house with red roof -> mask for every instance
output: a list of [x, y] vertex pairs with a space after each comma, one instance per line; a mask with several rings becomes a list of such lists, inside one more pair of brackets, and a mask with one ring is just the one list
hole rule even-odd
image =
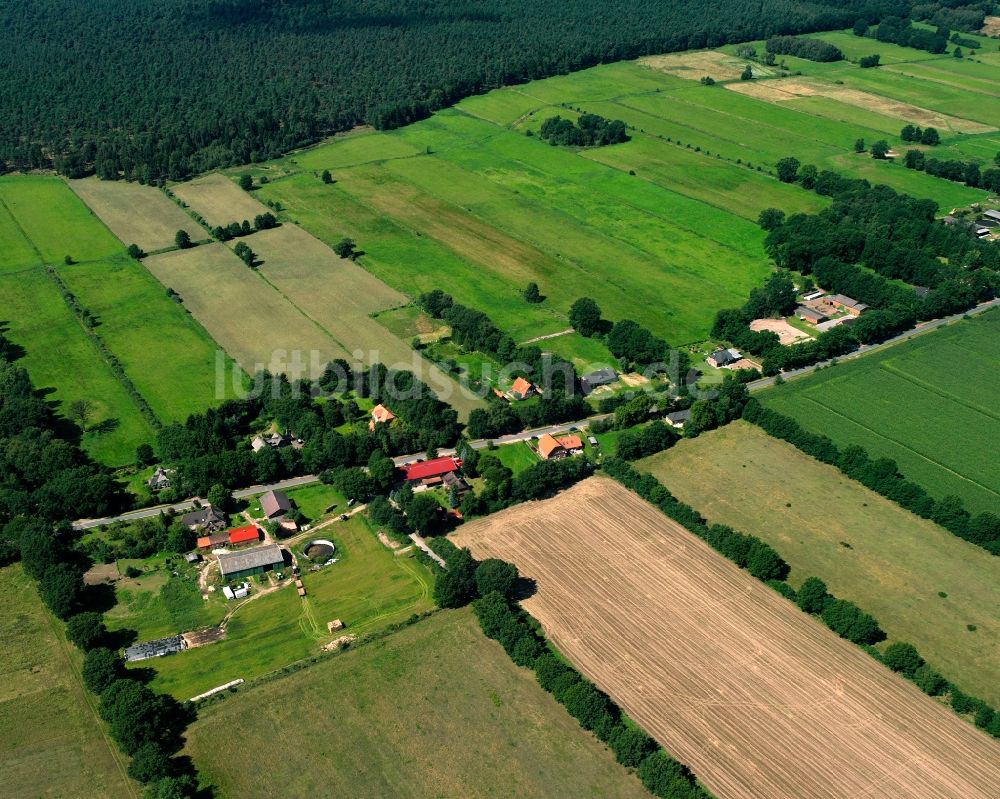
[[374, 407], [371, 412], [371, 418], [369, 424], [369, 431], [373, 432], [378, 424], [388, 423], [397, 418], [388, 408], [380, 404]]
[[404, 481], [413, 486], [431, 486], [441, 484], [444, 480], [445, 475], [452, 474], [461, 469], [462, 461], [458, 458], [445, 456], [402, 466], [398, 469], [402, 474]]
[[238, 545], [250, 543], [257, 543], [260, 539], [260, 534], [259, 530], [256, 526], [252, 524], [233, 529], [229, 531], [229, 543], [232, 545]]
[[518, 377], [511, 386], [510, 395], [514, 400], [523, 400], [529, 398], [537, 393], [537, 388], [529, 381], [523, 377]]

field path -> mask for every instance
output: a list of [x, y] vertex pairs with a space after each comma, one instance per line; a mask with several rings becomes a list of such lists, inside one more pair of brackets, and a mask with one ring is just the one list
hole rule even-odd
[[817, 622], [613, 480], [593, 477], [548, 501], [527, 503], [461, 527], [455, 543], [469, 546], [477, 558], [498, 557], [513, 561], [526, 577], [536, 580], [538, 593], [523, 602], [561, 652], [694, 773], [718, 799], [840, 799], [862, 797], [885, 799], [995, 799], [1000, 793], [1000, 744]]

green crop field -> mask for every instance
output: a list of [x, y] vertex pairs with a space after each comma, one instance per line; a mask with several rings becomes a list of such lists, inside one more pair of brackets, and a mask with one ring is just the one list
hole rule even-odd
[[1000, 511], [1000, 461], [996, 458], [995, 445], [1000, 439], [1000, 415], [996, 399], [1000, 392], [1000, 378], [995, 371], [982, 366], [990, 361], [1000, 330], [1000, 311], [991, 312], [892, 347], [885, 351], [797, 380], [758, 395], [765, 405], [795, 418], [808, 430], [827, 435], [840, 445], [859, 444], [873, 455], [896, 459], [903, 473], [937, 497], [953, 494], [960, 497], [972, 511]]
[[[203, 710], [188, 732], [187, 753], [193, 757], [201, 774], [225, 796], [252, 794], [261, 789], [261, 751], [266, 751], [266, 780], [292, 796], [349, 796], [359, 799], [391, 797], [538, 797], [576, 799], [583, 797], [649, 797], [636, 777], [614, 762], [614, 756], [539, 687], [530, 672], [516, 667], [496, 643], [485, 638], [469, 610], [442, 612], [381, 640], [344, 653], [296, 673], [241, 692]], [[232, 746], [231, 730], [240, 729], [241, 746]]]
[[711, 521], [756, 535], [774, 546], [791, 567], [790, 583], [797, 585], [808, 576], [821, 577], [836, 596], [853, 601], [876, 617], [891, 640], [911, 642], [937, 669], [963, 689], [995, 705], [1000, 699], [1000, 621], [995, 612], [1000, 596], [1000, 559], [903, 509], [789, 445], [742, 421], [679, 443], [670, 450], [639, 462], [637, 468], [654, 473], [675, 496], [696, 508]]
[[0, 622], [0, 781], [0, 793], [11, 799], [26, 799], [43, 796], [76, 799], [99, 797], [130, 799], [140, 796], [140, 788], [125, 776], [125, 759], [105, 735], [96, 714], [96, 698], [87, 693], [79, 677], [80, 655], [64, 638], [60, 625], [41, 605], [34, 584], [17, 565], [0, 568], [0, 599], [5, 611]]
[[[378, 541], [363, 518], [356, 516], [345, 522], [338, 522], [323, 530], [321, 536], [335, 542], [338, 562], [315, 573], [303, 569], [302, 579], [309, 595], [302, 600], [289, 585], [242, 605], [227, 623], [227, 635], [223, 641], [156, 660], [153, 687], [184, 700], [213, 687], [237, 678], [251, 679], [320, 652], [319, 647], [330, 640], [326, 622], [339, 618], [346, 624], [345, 633], [363, 635], [430, 609], [432, 576], [428, 570], [414, 559], [395, 556]], [[127, 612], [115, 622], [120, 626], [131, 626]], [[142, 613], [154, 613], [143, 606]]]

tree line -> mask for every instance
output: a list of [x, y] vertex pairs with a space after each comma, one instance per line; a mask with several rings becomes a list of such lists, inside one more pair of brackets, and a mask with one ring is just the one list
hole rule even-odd
[[583, 113], [578, 118], [575, 125], [570, 119], [564, 119], [558, 115], [545, 119], [540, 127], [539, 137], [553, 145], [582, 147], [601, 146], [626, 142], [631, 138], [627, 135], [625, 123], [621, 119], [609, 120], [593, 113]]
[[656, 0], [627, 2], [514, 0], [484, 9], [449, 0], [429, 5], [418, 0], [326, 2], [253, 3], [242, 0], [115, 0], [85, 5], [59, 0], [0, 5], [0, 162], [13, 169], [57, 168], [71, 176], [94, 171], [103, 178], [155, 182], [181, 179], [213, 168], [261, 161], [365, 122], [383, 129], [407, 124], [473, 93], [646, 54], [712, 47], [769, 36], [844, 28], [859, 16], [878, 17], [899, 5], [898, 0], [785, 0], [750, 6], [725, 0], [681, 0], [666, 7]]
[[930, 175], [965, 184], [974, 188], [982, 188], [994, 193], [1000, 192], [1000, 153], [993, 159], [996, 166], [983, 169], [981, 163], [976, 160], [944, 159], [928, 158], [924, 151], [911, 149], [906, 152], [903, 162], [906, 168], [925, 172]]
[[1000, 712], [984, 701], [968, 695], [949, 682], [921, 658], [915, 647], [903, 642], [894, 642], [881, 651], [872, 646], [886, 638], [876, 619], [853, 603], [831, 595], [823, 581], [814, 577], [805, 578], [797, 591], [785, 581], [789, 568], [773, 548], [756, 538], [716, 525], [708, 525], [696, 510], [678, 500], [651, 474], [640, 472], [622, 460], [612, 459], [601, 465], [604, 472], [660, 509], [664, 514], [707, 542], [717, 551], [794, 603], [803, 611], [815, 616], [839, 636], [860, 646], [874, 658], [913, 682], [930, 697], [948, 695], [949, 703], [956, 713], [970, 717], [977, 727], [1000, 739]]
[[826, 41], [807, 37], [793, 36], [773, 36], [766, 41], [766, 51], [772, 53], [780, 55], [790, 55], [818, 62], [831, 62], [843, 60], [844, 54], [840, 49]]

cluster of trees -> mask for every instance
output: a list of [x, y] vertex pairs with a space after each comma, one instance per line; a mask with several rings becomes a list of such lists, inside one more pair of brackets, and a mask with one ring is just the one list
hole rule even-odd
[[134, 559], [146, 558], [158, 552], [184, 553], [190, 551], [195, 543], [195, 533], [181, 523], [177, 516], [172, 513], [146, 519], [140, 519], [130, 522], [120, 521], [107, 526], [104, 535], [91, 537], [77, 547], [91, 560], [98, 563], [109, 563], [123, 558]]
[[937, 501], [918, 485], [908, 480], [901, 474], [895, 461], [888, 458], [872, 458], [861, 446], [849, 446], [842, 450], [828, 437], [806, 431], [797, 421], [763, 405], [751, 398], [744, 407], [742, 418], [760, 427], [767, 433], [790, 443], [816, 459], [835, 466], [848, 476], [923, 518], [930, 519], [961, 538], [982, 547], [995, 555], [1000, 555], [1000, 515], [986, 511], [974, 517], [965, 509], [960, 499], [950, 495]]
[[545, 119], [540, 127], [539, 136], [553, 145], [582, 147], [591, 146], [603, 146], [625, 142], [629, 140], [623, 120], [609, 120], [598, 115], [590, 113], [582, 113], [574, 124], [571, 120], [556, 116]]
[[881, 652], [872, 645], [886, 639], [876, 619], [851, 602], [831, 596], [823, 580], [813, 577], [806, 578], [797, 591], [785, 581], [789, 570], [787, 565], [771, 547], [758, 539], [718, 525], [708, 526], [698, 512], [674, 498], [652, 475], [641, 473], [621, 459], [612, 459], [602, 466], [606, 473], [656, 506], [668, 516], [708, 542], [714, 548], [794, 603], [805, 612], [816, 616], [838, 635], [861, 646], [871, 655], [891, 669], [910, 679], [930, 696], [941, 696], [948, 692], [950, 705], [958, 714], [970, 716], [976, 725], [995, 737], [1000, 737], [1000, 712], [983, 701], [967, 695], [926, 664], [913, 646], [899, 642], [892, 643]]
[[252, 225], [249, 220], [245, 220], [241, 223], [234, 221], [224, 226], [216, 226], [212, 228], [212, 236], [219, 241], [227, 241], [236, 238], [250, 235], [254, 232], [275, 228], [280, 224], [275, 216], [270, 211], [256, 216]]
[[[978, 32], [983, 26], [985, 17], [993, 12], [994, 4], [988, 0], [975, 0], [971, 2], [964, 0], [943, 0], [943, 2], [915, 4], [911, 9], [910, 15], [913, 19], [925, 21], [942, 28], [951, 28], [972, 33]], [[966, 40], [972, 48], [977, 46], [975, 40]], [[951, 40], [955, 43], [957, 34], [953, 34]]]
[[[514, 0], [485, 10], [452, 0], [433, 3], [405, 0], [388, 7], [380, 0], [356, 0], [348, 4], [315, 2], [273, 3], [112, 0], [88, 6], [41, 0], [0, 6], [0, 51], [6, 54], [0, 76], [0, 162], [17, 169], [57, 167], [70, 176], [96, 171], [102, 178], [150, 181], [178, 180], [214, 167], [257, 162], [363, 123], [389, 129], [419, 119], [470, 94], [622, 59], [756, 39], [775, 33], [800, 33], [846, 27], [860, 14], [877, 15], [894, 4], [886, 0], [780, 0], [765, 6], [680, 0], [666, 8], [656, 0], [622, 3], [585, 0], [568, 5], [550, 0]], [[143, 57], [135, 58], [134, 42], [143, 42]], [[69, 41], [86, 42], [86, 46], [66, 48]]]
[[[232, 400], [157, 431], [158, 449], [163, 460], [176, 466], [171, 492], [178, 496], [203, 495], [216, 484], [229, 488], [278, 480], [286, 477], [366, 465], [374, 452], [397, 455], [454, 445], [461, 431], [455, 410], [439, 400], [432, 390], [407, 371], [391, 370], [381, 364], [356, 369], [340, 359], [329, 365], [315, 386], [305, 381], [292, 385], [285, 377], [259, 373], [254, 381], [268, 388], [245, 399]], [[264, 448], [254, 454], [247, 442], [248, 436], [273, 420], [283, 429], [293, 431], [304, 441], [303, 447]], [[361, 421], [368, 416], [347, 393], [389, 406], [398, 419], [391, 424], [378, 424], [372, 432]], [[322, 404], [313, 397], [319, 390], [330, 394]], [[344, 433], [338, 430], [346, 423], [360, 422]]]
[[806, 37], [783, 35], [770, 37], [766, 43], [766, 50], [771, 53], [782, 55], [790, 55], [818, 62], [832, 62], [842, 60], [844, 56], [842, 51], [835, 46], [823, 40]]
[[255, 266], [256, 259], [256, 255], [252, 249], [244, 242], [241, 241], [236, 244], [233, 251], [235, 255], [241, 259], [246, 265], [252, 268]]
[[962, 182], [973, 188], [982, 188], [994, 193], [1000, 192], [1000, 166], [982, 169], [980, 163], [974, 160], [966, 161], [955, 159], [945, 159], [927, 158], [924, 152], [919, 150], [907, 150], [904, 159], [904, 164], [907, 168], [926, 172], [931, 175], [958, 182]]
[[859, 68], [874, 68], [880, 66], [880, 54], [872, 54], [870, 55], [861, 57], [858, 61]]
[[936, 54], [940, 54], [946, 52], [950, 32], [946, 28], [940, 27], [933, 31], [915, 27], [910, 19], [899, 17], [887, 17], [876, 28], [874, 36], [876, 40], [927, 51]]
[[514, 663], [522, 667], [532, 669], [541, 687], [553, 695], [580, 724], [610, 748], [620, 764], [634, 769], [649, 792], [665, 799], [707, 799], [708, 795], [685, 766], [675, 760], [642, 730], [626, 722], [621, 710], [610, 697], [584, 678], [571, 666], [551, 652], [538, 623], [504, 593], [493, 590], [473, 602], [474, 611], [484, 634], [501, 644]]
[[[594, 299], [584, 297], [575, 301], [569, 311], [569, 319], [576, 332], [586, 337], [602, 338], [611, 353], [619, 359], [623, 368], [641, 367], [659, 365], [665, 368], [670, 352], [669, 344], [638, 323], [628, 319], [621, 320], [613, 324], [603, 319], [601, 310]], [[682, 362], [678, 365], [682, 373], [687, 370], [687, 362], [683, 353], [677, 353]]]
[[435, 581], [434, 600], [439, 607], [448, 608], [462, 607], [481, 597], [495, 595], [506, 601], [513, 597], [518, 587], [519, 573], [514, 565], [499, 559], [476, 560], [467, 548], [459, 548], [446, 538], [436, 538], [429, 541], [429, 547], [445, 562], [446, 567], [439, 571]]
[[922, 129], [918, 126], [907, 124], [901, 129], [900, 136], [903, 141], [907, 142], [918, 143], [930, 146], [937, 146], [940, 142], [940, 135], [936, 128], [930, 126]]

